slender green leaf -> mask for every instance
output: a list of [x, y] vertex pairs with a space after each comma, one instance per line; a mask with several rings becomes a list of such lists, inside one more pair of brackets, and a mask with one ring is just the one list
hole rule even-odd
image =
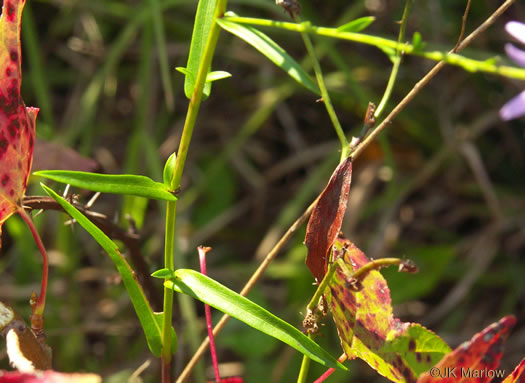
[[163, 268], [156, 271], [151, 274], [152, 277], [162, 279], [166, 279], [173, 278], [174, 276], [174, 271], [171, 270], [167, 268]]
[[375, 21], [375, 17], [373, 16], [365, 16], [367, 17], [362, 17], [349, 22], [337, 28], [338, 33], [339, 32], [353, 32], [355, 33], [360, 32], [368, 27], [371, 23]]
[[242, 39], [251, 45], [275, 64], [286, 72], [299, 83], [319, 96], [320, 93], [316, 84], [306, 72], [292, 57], [287, 54], [285, 50], [265, 34], [254, 28], [222, 19], [217, 19], [217, 23], [224, 29]]
[[223, 71], [216, 71], [208, 73], [206, 80], [206, 82], [211, 82], [223, 79], [228, 78], [232, 76], [229, 72]]
[[[120, 275], [134, 307], [145, 334], [150, 351], [158, 358], [161, 354], [162, 346], [161, 327], [158, 315], [153, 312], [141, 286], [136, 279], [133, 271], [130, 266], [119, 251], [118, 246], [95, 225], [77, 209], [44, 184], [41, 184], [46, 193], [56, 200], [68, 214], [78, 222], [99, 244], [108, 254], [114, 263]], [[176, 335], [174, 329], [172, 329], [172, 341], [176, 346]], [[177, 347], [173, 347], [174, 353]]]
[[165, 286], [174, 290], [191, 296], [237, 319], [266, 334], [278, 339], [325, 366], [345, 370], [347, 369], [326, 351], [294, 327], [244, 297], [211, 279], [194, 270], [186, 269], [179, 269], [173, 274], [173, 278], [164, 282]]
[[[197, 9], [187, 65], [186, 69], [192, 75], [186, 75], [185, 80], [184, 89], [186, 97], [190, 99], [194, 89], [197, 75], [204, 53], [206, 44], [211, 27], [214, 21], [214, 13], [216, 5], [216, 0], [199, 0]], [[206, 82], [203, 91], [203, 97], [205, 98], [209, 96], [211, 91], [211, 82]]]
[[195, 82], [195, 77], [194, 77], [192, 72], [190, 71], [185, 67], [176, 67], [175, 70], [185, 75], [186, 76], [193, 76], [193, 77], [192, 81]]
[[164, 167], [163, 174], [163, 181], [165, 185], [169, 187], [171, 183], [171, 181], [176, 163], [176, 152], [175, 152], [170, 155], [170, 156], [166, 162]]
[[35, 172], [32, 174], [63, 183], [89, 190], [107, 193], [132, 195], [154, 199], [172, 201], [176, 201], [177, 197], [170, 191], [168, 186], [154, 181], [147, 177], [134, 175], [111, 175], [74, 171], [52, 170], [47, 170]]

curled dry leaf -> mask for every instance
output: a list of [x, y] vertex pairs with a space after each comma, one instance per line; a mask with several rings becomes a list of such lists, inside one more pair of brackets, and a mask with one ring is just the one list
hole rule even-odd
[[490, 382], [497, 372], [503, 370], [497, 370], [502, 355], [503, 345], [516, 321], [515, 317], [511, 316], [506, 316], [496, 323], [492, 324], [485, 329], [474, 336], [471, 340], [460, 345], [452, 352], [448, 354], [430, 371], [424, 374], [418, 379], [418, 383], [429, 383], [433, 382], [448, 383], [470, 382], [474, 381], [479, 383]]
[[328, 257], [332, 246], [340, 230], [343, 218], [347, 207], [348, 197], [350, 189], [352, 170], [352, 165], [351, 158], [349, 157], [338, 165], [331, 177], [328, 184], [321, 194], [316, 206], [311, 214], [306, 231], [305, 244], [308, 249], [306, 264], [315, 278], [320, 282], [325, 274], [327, 270]]
[[21, 58], [20, 31], [22, 11], [25, 0], [4, 0], [0, 22], [0, 175], [0, 233], [2, 224], [12, 215], [20, 204], [21, 199], [24, 195], [32, 163], [35, 131], [35, 125], [38, 108], [26, 107], [20, 95], [21, 77]]

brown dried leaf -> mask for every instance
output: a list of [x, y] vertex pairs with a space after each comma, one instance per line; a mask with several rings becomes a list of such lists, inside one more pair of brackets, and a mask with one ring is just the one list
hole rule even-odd
[[306, 231], [305, 244], [308, 249], [308, 254], [306, 260], [306, 264], [315, 278], [320, 282], [326, 272], [329, 253], [332, 246], [340, 230], [342, 222], [347, 206], [348, 197], [350, 189], [352, 170], [352, 165], [351, 158], [349, 157], [338, 165], [330, 179], [310, 217]]

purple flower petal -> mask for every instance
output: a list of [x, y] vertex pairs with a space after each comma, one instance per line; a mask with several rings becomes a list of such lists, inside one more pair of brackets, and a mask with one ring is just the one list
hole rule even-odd
[[522, 67], [525, 67], [525, 51], [517, 48], [512, 44], [508, 43], [506, 44], [505, 45], [505, 49], [506, 53], [514, 62]]
[[522, 43], [525, 44], [525, 24], [515, 21], [509, 21], [505, 26], [506, 31], [513, 37], [518, 40]]
[[513, 98], [508, 102], [501, 108], [499, 113], [501, 118], [506, 121], [518, 118], [525, 115], [525, 90], [517, 96]]

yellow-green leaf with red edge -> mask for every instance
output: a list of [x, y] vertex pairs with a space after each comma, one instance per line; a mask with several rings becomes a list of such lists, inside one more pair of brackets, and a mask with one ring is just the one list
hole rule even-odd
[[39, 108], [26, 107], [20, 95], [21, 77], [21, 56], [20, 33], [22, 11], [26, 0], [4, 0], [0, 22], [0, 175], [0, 234], [2, 224], [13, 214], [24, 195], [32, 163], [36, 118]]
[[[342, 347], [349, 358], [361, 358], [379, 373], [394, 382], [415, 382], [418, 376], [432, 367], [450, 350], [449, 346], [438, 336], [417, 323], [405, 323], [393, 317], [389, 287], [379, 271], [373, 269], [361, 279], [361, 288], [358, 292], [351, 289], [348, 282], [348, 277], [340, 267], [334, 275], [325, 293], [325, 297], [337, 328]], [[333, 258], [341, 257], [351, 272], [355, 271], [371, 261], [352, 242], [340, 236], [334, 243], [332, 249]]]
[[521, 383], [525, 383], [525, 375], [522, 375], [525, 369], [525, 357], [518, 365], [511, 374], [508, 375], [502, 383], [514, 383], [518, 382]]
[[430, 383], [434, 382], [447, 383], [455, 383], [475, 381], [478, 383], [485, 383], [491, 381], [497, 372], [502, 370], [497, 370], [502, 354], [503, 345], [516, 321], [515, 317], [511, 316], [506, 316], [496, 323], [492, 324], [474, 336], [471, 340], [460, 345], [452, 352], [448, 354], [430, 371], [420, 376], [417, 383]]

